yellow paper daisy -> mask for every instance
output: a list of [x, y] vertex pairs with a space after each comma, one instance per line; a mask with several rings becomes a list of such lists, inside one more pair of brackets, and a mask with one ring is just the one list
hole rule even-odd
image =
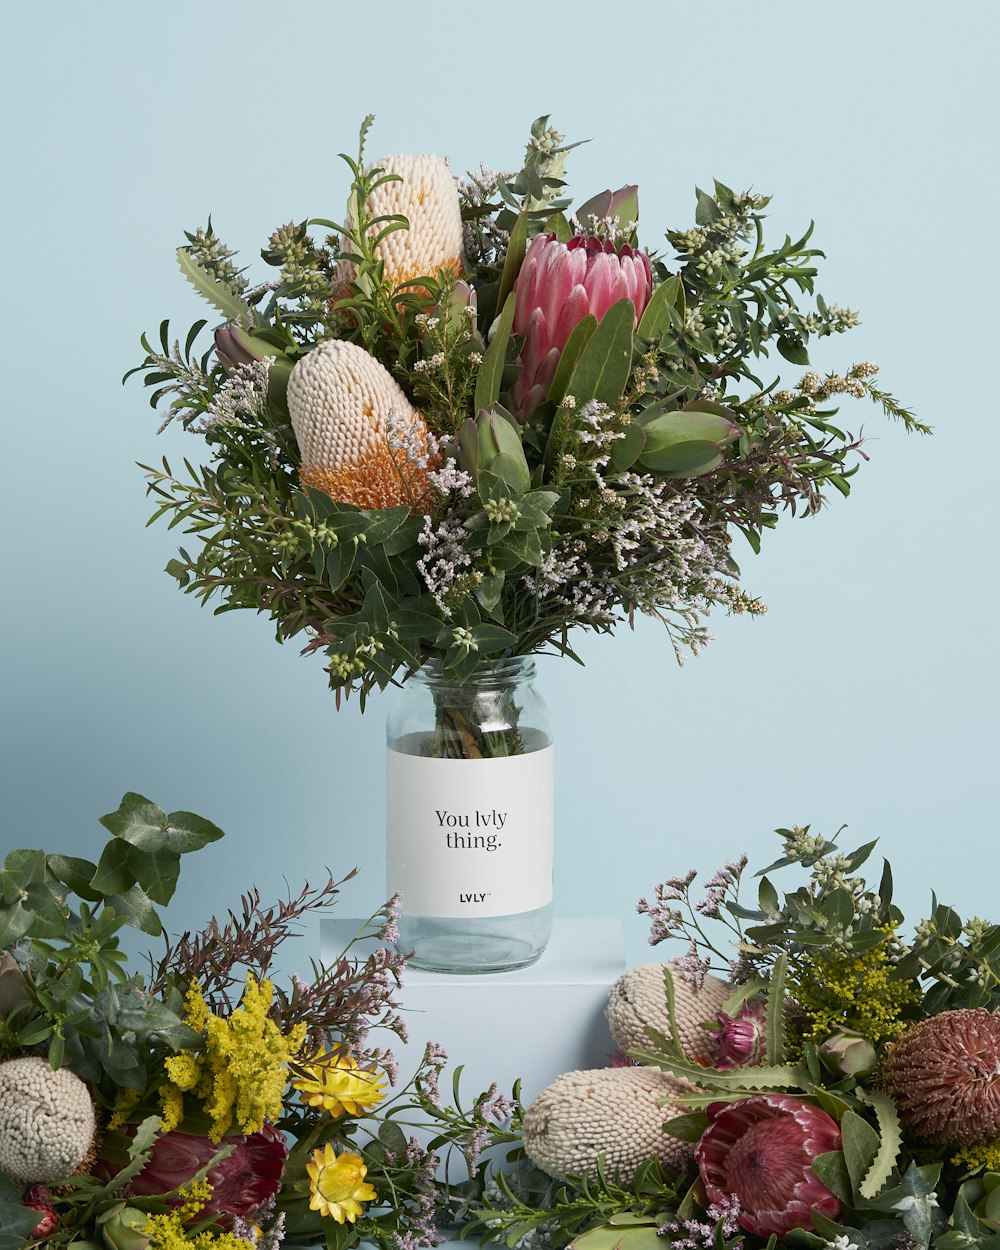
[[298, 1065], [303, 1075], [293, 1078], [292, 1084], [303, 1096], [308, 1105], [322, 1108], [334, 1117], [346, 1114], [356, 1116], [371, 1110], [386, 1096], [386, 1083], [384, 1077], [374, 1069], [363, 1068], [349, 1055], [336, 1052], [317, 1056], [311, 1063]]
[[332, 1145], [328, 1142], [325, 1147], [313, 1152], [307, 1167], [310, 1183], [310, 1208], [325, 1217], [331, 1217], [341, 1224], [347, 1221], [353, 1224], [362, 1213], [362, 1203], [369, 1202], [378, 1197], [372, 1185], [364, 1181], [367, 1169], [359, 1155], [349, 1152], [337, 1155]]

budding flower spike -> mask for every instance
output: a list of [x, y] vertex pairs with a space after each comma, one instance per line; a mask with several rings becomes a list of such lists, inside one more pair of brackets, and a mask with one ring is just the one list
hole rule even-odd
[[349, 341], [326, 340], [300, 360], [292, 371], [288, 386], [288, 410], [301, 455], [300, 482], [326, 492], [334, 499], [366, 509], [379, 509], [408, 504], [420, 511], [429, 511], [431, 494], [428, 470], [436, 462], [437, 448], [423, 420], [388, 371], [364, 349]]
[[[382, 181], [373, 189], [366, 202], [367, 213], [375, 219], [399, 214], [407, 219], [408, 228], [390, 231], [374, 247], [375, 255], [384, 262], [384, 282], [390, 289], [426, 277], [435, 277], [441, 272], [460, 276], [464, 268], [462, 256], [463, 232], [460, 201], [454, 179], [445, 160], [432, 154], [384, 156], [372, 166], [395, 178]], [[355, 271], [352, 261], [345, 260], [340, 266], [340, 278], [347, 282], [354, 281]], [[349, 206], [347, 224], [349, 229], [355, 216]], [[381, 223], [374, 230], [381, 231]]]

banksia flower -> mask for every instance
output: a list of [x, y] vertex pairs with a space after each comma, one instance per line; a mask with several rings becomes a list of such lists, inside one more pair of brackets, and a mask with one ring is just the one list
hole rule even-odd
[[[464, 267], [462, 258], [463, 232], [460, 201], [455, 182], [446, 162], [440, 157], [428, 154], [416, 155], [399, 154], [383, 157], [374, 164], [386, 174], [398, 175], [400, 180], [383, 182], [369, 196], [366, 207], [373, 217], [396, 214], [406, 217], [409, 229], [393, 230], [374, 247], [375, 255], [383, 261], [385, 283], [391, 288], [425, 277], [436, 277], [440, 271], [460, 276]], [[355, 276], [354, 264], [346, 259], [338, 267], [338, 277], [343, 282], [352, 282]], [[353, 227], [349, 209], [347, 225]]]
[[[650, 963], [628, 970], [612, 987], [606, 1014], [614, 1042], [624, 1051], [650, 1045], [645, 1030], [648, 1025], [668, 1035], [671, 1026], [666, 1015], [663, 964]], [[701, 1025], [713, 1020], [732, 991], [732, 987], [718, 978], [706, 976], [699, 990], [680, 977], [674, 976], [675, 1018], [682, 1047], [689, 1058], [710, 1063], [715, 1049], [711, 1035]]]
[[91, 1156], [96, 1124], [93, 1102], [84, 1082], [65, 1068], [53, 1072], [46, 1058], [26, 1057], [0, 1063], [0, 1173], [21, 1184], [45, 1184], [72, 1175]]
[[565, 1073], [542, 1092], [526, 1111], [523, 1126], [523, 1146], [532, 1162], [553, 1177], [596, 1176], [599, 1156], [603, 1154], [609, 1175], [618, 1174], [624, 1183], [629, 1183], [640, 1165], [654, 1155], [667, 1169], [680, 1169], [690, 1157], [690, 1145], [663, 1132], [663, 1122], [685, 1110], [676, 1100], [691, 1089], [656, 1068], [627, 1066]]
[[[205, 1177], [212, 1187], [211, 1197], [201, 1209], [203, 1217], [214, 1217], [223, 1228], [231, 1227], [233, 1216], [250, 1216], [280, 1189], [288, 1151], [282, 1136], [272, 1125], [266, 1123], [260, 1131], [247, 1135], [237, 1134], [224, 1136], [218, 1144], [207, 1137], [176, 1131], [165, 1133], [154, 1143], [148, 1163], [132, 1182], [132, 1193], [142, 1196], [157, 1195], [170, 1192], [186, 1184], [227, 1144], [233, 1147], [229, 1155], [208, 1170]], [[184, 1197], [169, 1200], [172, 1206], [183, 1205]]]
[[334, 499], [366, 509], [381, 509], [404, 504], [429, 512], [430, 482], [426, 471], [434, 457], [426, 424], [387, 370], [364, 349], [348, 341], [327, 340], [303, 357], [292, 371], [288, 386], [288, 408], [301, 456], [299, 475], [302, 483], [324, 491]]
[[694, 1150], [709, 1203], [737, 1200], [739, 1204], [738, 1224], [746, 1231], [766, 1239], [775, 1233], [780, 1239], [794, 1229], [813, 1229], [812, 1209], [834, 1221], [842, 1210], [840, 1200], [820, 1182], [810, 1165], [818, 1155], [841, 1148], [841, 1132], [835, 1120], [819, 1108], [789, 1095], [767, 1094], [728, 1104], [719, 1102], [707, 1108], [711, 1121]]
[[879, 1081], [894, 1098], [903, 1124], [922, 1142], [954, 1146], [970, 1146], [996, 1141], [1000, 1136], [1000, 1014], [981, 1009], [958, 1009], [937, 1014], [910, 1027], [886, 1049]]
[[551, 233], [537, 235], [529, 245], [514, 287], [515, 299], [514, 333], [522, 336], [521, 371], [512, 391], [516, 414], [526, 418], [547, 396], [560, 356], [573, 329], [589, 313], [600, 321], [613, 305], [626, 297], [635, 305], [635, 327], [652, 295], [652, 271], [647, 255], [626, 245], [621, 246], [589, 236], [576, 236], [563, 244]]

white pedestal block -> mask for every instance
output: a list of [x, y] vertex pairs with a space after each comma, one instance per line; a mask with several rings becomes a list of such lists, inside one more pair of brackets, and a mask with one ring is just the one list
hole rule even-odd
[[[464, 1065], [460, 1089], [462, 1105], [467, 1107], [495, 1081], [501, 1093], [509, 1094], [514, 1081], [521, 1078], [523, 1102], [527, 1105], [562, 1072], [606, 1066], [614, 1047], [604, 1015], [611, 986], [624, 972], [624, 940], [619, 920], [555, 920], [551, 942], [542, 957], [531, 967], [507, 973], [460, 975], [406, 969], [402, 989], [396, 993], [410, 1035], [407, 1046], [390, 1037], [378, 1044], [390, 1045], [400, 1063], [400, 1081], [408, 1080], [418, 1065], [429, 1040], [443, 1046], [450, 1059], [442, 1079], [442, 1094], [448, 1092], [455, 1065]], [[334, 960], [360, 927], [360, 921], [345, 919], [321, 920], [321, 952], [324, 963]]]

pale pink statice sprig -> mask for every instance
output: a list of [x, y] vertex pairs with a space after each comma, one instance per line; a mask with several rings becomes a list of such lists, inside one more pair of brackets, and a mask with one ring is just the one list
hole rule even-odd
[[410, 1137], [402, 1163], [410, 1173], [411, 1195], [397, 1213], [405, 1222], [404, 1228], [393, 1233], [392, 1244], [399, 1250], [420, 1250], [439, 1245], [445, 1238], [437, 1228], [436, 1213], [440, 1198], [437, 1177], [440, 1158], [435, 1152], [427, 1148], [415, 1137]]
[[473, 1108], [474, 1125], [463, 1141], [458, 1143], [468, 1166], [470, 1177], [478, 1175], [480, 1159], [493, 1134], [493, 1129], [508, 1122], [516, 1109], [514, 1103], [499, 1092], [497, 1084], [493, 1083], [477, 1100]]
[[378, 940], [388, 945], [396, 945], [399, 940], [398, 923], [402, 905], [402, 895], [397, 891], [387, 902], [381, 912], [382, 923], [377, 934]]
[[415, 1084], [418, 1094], [425, 1098], [435, 1107], [440, 1107], [441, 1103], [439, 1087], [440, 1074], [447, 1062], [448, 1056], [444, 1048], [433, 1042], [427, 1042], [420, 1069], [415, 1078]]
[[659, 1235], [669, 1239], [670, 1245], [677, 1250], [714, 1250], [718, 1243], [718, 1233], [726, 1240], [735, 1236], [739, 1229], [738, 1219], [740, 1211], [739, 1199], [734, 1195], [724, 1196], [707, 1206], [704, 1220], [671, 1218], [656, 1229]]
[[494, 213], [484, 210], [485, 206], [497, 200], [500, 184], [514, 177], [512, 172], [498, 172], [481, 163], [478, 172], [467, 171], [465, 177], [456, 177], [456, 186], [466, 217], [463, 229], [464, 246], [463, 251], [470, 268], [476, 265], [495, 265], [503, 263], [509, 240], [509, 233], [498, 227]]
[[237, 429], [258, 429], [265, 425], [268, 382], [272, 359], [266, 358], [241, 363], [216, 392], [202, 417], [188, 425], [188, 430], [193, 433], [203, 434], [219, 426]]
[[461, 583], [456, 586], [456, 579], [471, 569], [472, 559], [465, 545], [469, 535], [462, 522], [444, 517], [435, 523], [429, 516], [425, 516], [418, 542], [425, 552], [417, 561], [417, 568], [427, 589], [445, 618], [452, 616], [452, 604], [457, 592], [465, 590]]
[[233, 1216], [231, 1234], [238, 1239], [246, 1242], [257, 1250], [279, 1250], [284, 1240], [285, 1232], [285, 1212], [281, 1212], [272, 1221], [276, 1195], [272, 1195], [254, 1213], [252, 1217]]
[[694, 899], [692, 887], [697, 878], [697, 871], [693, 869], [684, 876], [672, 877], [655, 887], [651, 898], [639, 898], [636, 911], [649, 917], [651, 929], [648, 940], [650, 945], [656, 945], [668, 939], [679, 939], [689, 942], [688, 954], [673, 962], [683, 964], [691, 977], [702, 977], [709, 971], [729, 971], [731, 955], [720, 948], [706, 930], [704, 922], [713, 921], [728, 931], [727, 940], [739, 948], [745, 944], [739, 917], [733, 914], [727, 904], [738, 903], [742, 875], [748, 862], [745, 854], [737, 859], [728, 861], [704, 884], [702, 897]]

